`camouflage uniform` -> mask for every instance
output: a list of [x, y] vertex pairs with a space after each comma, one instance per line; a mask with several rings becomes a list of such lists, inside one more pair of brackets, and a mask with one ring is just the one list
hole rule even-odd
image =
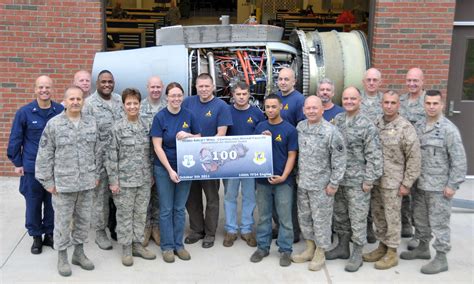
[[374, 122], [383, 115], [382, 104], [381, 106], [382, 102], [383, 93], [381, 92], [377, 92], [377, 95], [373, 98], [366, 94], [365, 91], [361, 91], [362, 100], [361, 103], [360, 108], [362, 113], [367, 116], [370, 120]]
[[309, 240], [313, 240], [317, 246], [327, 250], [331, 244], [331, 229], [333, 210], [334, 197], [326, 195], [325, 188], [329, 185], [337, 189], [345, 171], [346, 165], [346, 150], [342, 136], [335, 126], [323, 119], [318, 124], [309, 124], [307, 120], [302, 121], [297, 125], [299, 147], [298, 166], [298, 187], [297, 194], [298, 218], [300, 226], [304, 239]]
[[450, 240], [450, 229], [449, 225], [451, 212], [451, 199], [444, 197], [443, 192], [446, 186], [455, 190], [459, 189], [460, 184], [464, 181], [467, 170], [467, 164], [465, 152], [459, 131], [453, 123], [443, 116], [433, 125], [428, 126], [425, 120], [419, 121], [416, 125], [417, 134], [420, 140], [421, 150], [421, 173], [414, 194], [414, 216], [415, 226], [420, 234], [420, 241], [430, 242], [433, 233], [436, 238], [433, 246], [436, 250], [444, 253], [449, 252], [451, 247]]
[[[424, 119], [425, 117], [424, 103], [425, 91], [423, 91], [422, 95], [415, 101], [409, 101], [410, 95], [409, 93], [403, 94], [400, 98], [400, 115], [406, 119], [414, 125], [419, 121]], [[412, 194], [414, 190], [412, 188], [410, 195], [403, 197], [402, 202], [402, 207], [401, 211], [402, 217], [402, 223], [403, 227], [408, 226], [411, 231], [412, 223], [413, 208], [412, 201]], [[415, 228], [415, 238], [418, 239], [418, 233]]]
[[399, 116], [390, 122], [385, 122], [382, 116], [376, 123], [379, 133], [382, 146], [383, 156], [383, 174], [380, 180], [373, 189], [371, 193], [371, 205], [374, 222], [376, 226], [376, 235], [377, 239], [387, 246], [393, 248], [397, 248], [401, 240], [401, 207], [402, 197], [398, 195], [401, 184], [409, 190], [420, 174], [420, 166], [421, 162], [419, 141], [414, 127], [404, 118]]
[[400, 115], [402, 116], [414, 125], [419, 121], [425, 118], [424, 102], [425, 92], [424, 90], [422, 94], [416, 101], [409, 101], [410, 96], [409, 92], [400, 96]]
[[150, 189], [152, 181], [151, 146], [149, 132], [149, 126], [147, 122], [141, 118], [136, 122], [130, 122], [127, 118], [123, 118], [113, 126], [111, 142], [107, 157], [106, 166], [110, 185], [119, 185], [120, 189], [119, 193], [113, 194], [113, 198], [117, 208], [117, 234], [118, 242], [123, 245], [129, 245], [136, 242], [142, 243], [144, 239], [144, 230], [146, 219], [146, 212], [150, 197]]
[[343, 180], [340, 182], [340, 186], [335, 196], [334, 209], [334, 229], [339, 234], [346, 234], [352, 232], [352, 241], [359, 245], [365, 245], [367, 241], [367, 216], [369, 208], [370, 196], [370, 192], [365, 193], [362, 189], [362, 183], [372, 184], [382, 175], [383, 169], [383, 163], [381, 146], [377, 129], [373, 123], [364, 114], [359, 113], [349, 119], [346, 113], [340, 113], [335, 118], [335, 124], [344, 137], [347, 151], [347, 165]]
[[[146, 226], [149, 227], [153, 225], [159, 228], [159, 199], [157, 189], [153, 185], [151, 189], [150, 201], [148, 205], [147, 211]], [[166, 103], [164, 100], [160, 100], [158, 107], [153, 107], [149, 101], [148, 97], [142, 101], [140, 109], [140, 117], [144, 120], [149, 124], [150, 129], [152, 124], [154, 117], [158, 112], [166, 107]]]
[[[106, 149], [111, 141], [111, 132], [114, 122], [119, 120], [125, 115], [120, 95], [113, 93], [110, 101], [111, 105], [100, 97], [97, 91], [86, 99], [83, 112], [85, 114], [94, 116], [96, 120], [98, 129], [98, 140], [99, 146], [102, 150], [102, 160], [105, 160]], [[94, 192], [92, 215], [92, 224], [95, 230], [104, 230], [106, 229], [109, 216], [109, 199], [111, 195], [110, 191], [108, 188], [109, 183], [105, 167], [102, 166], [99, 170], [100, 172], [100, 177], [99, 184]]]
[[[83, 115], [76, 128], [64, 112], [49, 121], [41, 137], [36, 163], [35, 177], [46, 189], [56, 187], [57, 193], [52, 195], [52, 200], [55, 213], [54, 246], [56, 250], [65, 250], [71, 245], [84, 244], [87, 240], [91, 215], [92, 199], [96, 181], [99, 177], [98, 170], [101, 166], [101, 156], [97, 141], [98, 135], [95, 119], [90, 116]], [[71, 232], [70, 221], [74, 221], [74, 225]]]
[[[373, 97], [366, 94], [365, 90], [361, 90], [361, 96], [362, 98], [360, 108], [361, 112], [368, 117], [372, 121], [375, 123], [383, 114], [382, 105], [383, 92], [379, 92]], [[368, 222], [368, 226], [372, 226], [367, 229], [372, 229], [373, 220], [371, 210], [372, 204], [370, 204], [367, 220]]]

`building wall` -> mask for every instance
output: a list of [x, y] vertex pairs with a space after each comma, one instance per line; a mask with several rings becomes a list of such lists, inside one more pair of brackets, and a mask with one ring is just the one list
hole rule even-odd
[[419, 66], [425, 73], [425, 89], [433, 88], [441, 90], [446, 95], [449, 66], [451, 44], [455, 6], [455, 0], [420, 0], [416, 1], [382, 0], [376, 0], [372, 53], [372, 65], [382, 71], [384, 88], [388, 88], [405, 91], [405, 75], [408, 69]]
[[35, 79], [40, 75], [50, 75], [54, 82], [54, 100], [60, 100], [66, 87], [72, 83], [73, 74], [80, 69], [91, 70], [95, 52], [102, 50], [102, 5], [100, 0], [4, 0], [0, 5], [0, 141], [0, 175], [13, 175], [13, 167], [6, 157], [6, 149], [12, 121], [15, 113], [18, 108], [34, 99], [33, 87]]
[[[42, 74], [51, 75], [55, 85], [55, 100], [60, 99], [64, 90], [72, 81], [73, 74], [80, 69], [91, 70], [95, 52], [102, 50], [102, 5], [100, 0], [4, 0], [0, 5], [0, 99], [0, 175], [13, 175], [13, 167], [6, 157], [6, 150], [12, 119], [18, 108], [34, 99], [33, 88], [35, 78]], [[416, 1], [376, 0], [372, 56], [372, 64], [383, 72], [384, 88], [404, 90], [405, 72], [412, 67], [421, 67], [425, 72], [425, 80], [426, 88], [437, 88], [446, 93], [452, 32], [452, 25], [454, 17], [455, 0], [420, 0]]]

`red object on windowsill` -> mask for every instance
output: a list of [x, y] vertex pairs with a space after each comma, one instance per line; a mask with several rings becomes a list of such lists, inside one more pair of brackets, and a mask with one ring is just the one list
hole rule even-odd
[[336, 23], [345, 24], [353, 24], [355, 21], [355, 17], [352, 13], [351, 11], [343, 11], [338, 17], [336, 20]]

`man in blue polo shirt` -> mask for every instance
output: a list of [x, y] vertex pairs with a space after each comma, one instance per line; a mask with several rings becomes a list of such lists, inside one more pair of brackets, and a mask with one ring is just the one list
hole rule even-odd
[[292, 173], [295, 163], [298, 147], [298, 136], [296, 128], [286, 121], [282, 119], [280, 112], [283, 107], [280, 96], [272, 94], [265, 98], [265, 110], [268, 120], [260, 123], [255, 130], [255, 134], [262, 134], [272, 136], [272, 144], [273, 166], [274, 175], [267, 179], [257, 179], [256, 188], [256, 199], [259, 212], [259, 216], [257, 228], [257, 249], [250, 258], [251, 262], [260, 262], [264, 257], [268, 257], [272, 238], [272, 213], [273, 203], [277, 211], [279, 226], [277, 245], [281, 254], [280, 261], [280, 266], [289, 266], [291, 262], [290, 256], [292, 251], [293, 237], [292, 208], [294, 192], [294, 177]]
[[[35, 178], [35, 163], [40, 139], [44, 128], [49, 120], [64, 110], [63, 106], [51, 100], [53, 81], [47, 76], [41, 76], [36, 79], [34, 91], [36, 96], [34, 101], [20, 108], [16, 114], [12, 126], [7, 152], [7, 156], [11, 160], [15, 167], [15, 173], [20, 174], [20, 193], [25, 197], [26, 203], [26, 221], [25, 226], [28, 230], [28, 234], [34, 239], [31, 249], [31, 254], [41, 254], [43, 245], [53, 247], [54, 213], [51, 200], [51, 193], [47, 192], [39, 182]], [[44, 241], [41, 236], [44, 235]]]
[[[192, 232], [185, 239], [185, 244], [193, 244], [203, 238], [202, 248], [209, 248], [214, 245], [216, 229], [218, 224], [219, 206], [219, 179], [216, 180], [205, 180], [193, 181], [186, 206], [189, 216], [190, 227]], [[213, 79], [208, 73], [202, 73], [196, 79], [197, 96], [189, 96], [183, 103], [183, 107], [192, 111], [195, 115], [200, 126], [202, 137], [217, 136], [225, 136], [227, 131], [228, 126], [232, 125], [232, 119], [229, 107], [225, 102], [220, 99], [215, 97], [213, 93], [214, 89]], [[206, 208], [204, 217], [203, 207], [202, 192], [203, 190], [206, 197]]]
[[[298, 123], [306, 118], [303, 112], [303, 109], [305, 98], [301, 93], [294, 88], [296, 83], [296, 78], [294, 70], [290, 68], [282, 68], [279, 73], [277, 84], [280, 91], [276, 94], [280, 96], [282, 103], [282, 109], [280, 113], [282, 119], [288, 122], [295, 127], [296, 127]], [[293, 205], [293, 219], [294, 243], [299, 242], [300, 238], [300, 229], [297, 214], [297, 206], [296, 202], [297, 198], [296, 194], [296, 190], [294, 190]], [[278, 226], [278, 218], [274, 207], [273, 216], [276, 226], [273, 232], [273, 238], [277, 238]], [[294, 183], [292, 187], [297, 188]]]
[[288, 122], [295, 127], [301, 121], [305, 119], [303, 111], [304, 102], [305, 98], [301, 93], [294, 88], [296, 83], [296, 79], [294, 71], [290, 68], [282, 68], [279, 73], [277, 83], [280, 91], [277, 94], [281, 99], [283, 107], [280, 113], [282, 119]]
[[[225, 192], [224, 200], [225, 220], [225, 235], [223, 244], [226, 248], [232, 246], [237, 237], [238, 232], [240, 228], [241, 237], [250, 247], [256, 247], [256, 241], [252, 231], [254, 220], [253, 213], [256, 205], [255, 196], [255, 179], [251, 178], [244, 178], [242, 179], [232, 179], [224, 180]], [[265, 119], [264, 115], [261, 110], [256, 107], [249, 104], [250, 95], [249, 90], [249, 86], [243, 82], [237, 82], [232, 91], [233, 105], [229, 106], [232, 115], [233, 125], [228, 128], [227, 136], [240, 135], [250, 135], [254, 134], [256, 125]], [[240, 187], [241, 187], [242, 197], [241, 226], [238, 225], [237, 202]]]
[[344, 112], [344, 109], [338, 105], [335, 104], [331, 101], [335, 94], [335, 87], [333, 81], [328, 78], [324, 78], [319, 81], [317, 95], [321, 100], [323, 104], [324, 113], [323, 114], [323, 118], [327, 121], [334, 124], [333, 120], [335, 116], [339, 113]]

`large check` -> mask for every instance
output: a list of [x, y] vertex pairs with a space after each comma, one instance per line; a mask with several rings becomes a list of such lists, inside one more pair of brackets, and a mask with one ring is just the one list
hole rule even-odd
[[261, 135], [249, 135], [247, 136], [219, 136], [195, 138], [190, 138], [182, 140], [177, 140], [177, 154], [178, 174], [181, 180], [193, 180], [229, 178], [263, 178], [273, 176], [272, 145], [271, 136]]

